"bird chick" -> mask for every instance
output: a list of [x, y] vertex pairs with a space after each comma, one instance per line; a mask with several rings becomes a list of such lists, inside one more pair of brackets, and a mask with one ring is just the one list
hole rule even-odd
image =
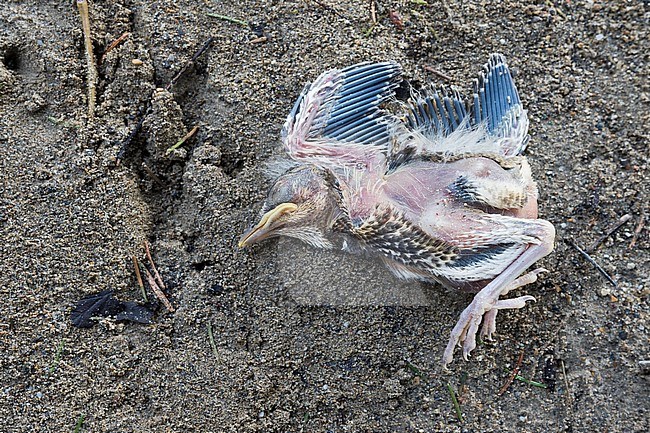
[[[540, 269], [524, 274], [527, 268], [552, 251], [555, 234], [553, 225], [537, 216], [537, 188], [526, 160], [521, 154], [527, 144], [528, 119], [503, 55], [493, 54], [473, 84], [473, 95], [465, 100], [458, 90], [428, 87], [418, 92], [413, 91], [409, 102], [397, 103], [394, 92], [401, 80], [401, 67], [394, 62], [366, 63], [324, 73], [304, 89], [290, 113], [283, 129], [283, 147], [296, 165], [278, 178], [269, 193], [261, 220], [241, 238], [239, 245], [243, 247], [273, 236], [291, 236], [319, 248], [332, 248], [334, 239], [343, 237], [350, 251], [361, 251], [379, 258], [397, 277], [439, 283], [447, 287], [476, 293], [471, 303], [460, 315], [443, 355], [444, 365], [452, 362], [455, 345], [460, 344], [465, 359], [475, 347], [478, 328], [482, 322], [482, 335], [489, 338], [495, 330], [497, 310], [521, 308], [534, 297], [528, 295], [507, 299], [501, 299], [512, 290], [536, 281]], [[388, 104], [401, 107], [401, 112], [393, 113], [386, 110]]]
[[325, 171], [312, 164], [305, 164], [290, 169], [276, 180], [269, 192], [263, 208], [263, 216], [257, 224], [243, 235], [239, 243], [240, 248], [271, 237], [286, 236], [296, 238], [315, 247], [324, 248], [331, 248], [332, 244], [328, 237], [331, 227], [331, 222], [335, 217], [338, 210], [326, 179]]

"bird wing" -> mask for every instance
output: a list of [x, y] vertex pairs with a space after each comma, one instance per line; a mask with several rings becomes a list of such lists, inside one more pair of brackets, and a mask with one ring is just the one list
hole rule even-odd
[[460, 127], [467, 127], [467, 111], [465, 102], [457, 89], [453, 87], [449, 90], [444, 87], [437, 88], [428, 86], [423, 92], [413, 93], [413, 97], [406, 105], [407, 113], [404, 120], [409, 128], [419, 132], [432, 141], [437, 141], [448, 136]]
[[353, 164], [364, 163], [378, 158], [383, 160], [391, 139], [391, 127], [399, 122], [397, 118], [381, 109], [380, 105], [391, 98], [401, 79], [401, 68], [396, 62], [382, 62], [380, 63], [362, 63], [340, 70], [332, 70], [324, 73], [311, 84], [306, 86], [294, 106], [287, 119], [283, 129], [283, 143], [290, 157], [300, 162], [307, 162], [330, 166], [340, 166], [348, 162]]
[[524, 150], [528, 140], [528, 119], [504, 56], [500, 54], [492, 54], [488, 62], [474, 82], [474, 91], [471, 109], [471, 122], [475, 125], [485, 124], [487, 134], [497, 138], [502, 155], [509, 156], [518, 155]]
[[493, 53], [479, 75], [474, 81], [472, 101], [466, 102], [455, 88], [448, 89], [428, 87], [419, 92], [414, 92], [411, 100], [406, 103], [406, 114], [404, 121], [410, 132], [400, 140], [400, 150], [414, 148], [418, 154], [445, 154], [449, 155], [491, 153], [508, 157], [520, 154], [524, 149], [528, 139], [528, 121], [511, 74], [503, 55]]

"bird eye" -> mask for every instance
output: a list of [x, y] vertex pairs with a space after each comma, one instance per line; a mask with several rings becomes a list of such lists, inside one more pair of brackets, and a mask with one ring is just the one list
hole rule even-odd
[[283, 183], [277, 182], [276, 183], [269, 192], [266, 202], [267, 207], [270, 209], [274, 208], [282, 203], [292, 202], [295, 195], [293, 188], [288, 183], [282, 182]]

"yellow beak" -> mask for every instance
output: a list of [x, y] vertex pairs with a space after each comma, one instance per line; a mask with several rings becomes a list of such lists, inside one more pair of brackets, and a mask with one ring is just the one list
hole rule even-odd
[[259, 222], [251, 229], [242, 235], [238, 244], [240, 248], [246, 247], [269, 236], [275, 224], [282, 215], [293, 212], [297, 209], [297, 205], [293, 203], [281, 203], [273, 209], [264, 214]]

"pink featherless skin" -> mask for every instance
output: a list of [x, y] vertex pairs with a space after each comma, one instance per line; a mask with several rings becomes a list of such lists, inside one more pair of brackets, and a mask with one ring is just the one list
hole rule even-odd
[[[476, 345], [476, 336], [482, 323], [481, 335], [489, 339], [495, 331], [497, 310], [521, 308], [534, 297], [528, 295], [503, 299], [510, 291], [534, 282], [543, 268], [524, 273], [532, 265], [552, 251], [555, 234], [553, 225], [537, 216], [537, 188], [526, 160], [521, 154], [528, 141], [528, 120], [504, 57], [494, 53], [473, 82], [473, 95], [465, 100], [457, 89], [426, 88], [413, 94], [407, 102], [397, 103], [394, 93], [401, 80], [401, 67], [394, 62], [364, 63], [324, 73], [304, 89], [287, 119], [283, 132], [284, 148], [295, 165], [278, 178], [269, 192], [261, 221], [241, 237], [241, 247], [275, 236], [290, 236], [320, 248], [331, 248], [343, 239], [350, 248], [380, 258], [391, 271], [400, 278], [437, 282], [447, 287], [477, 293], [452, 330], [441, 361], [450, 364], [456, 346], [461, 345], [465, 360]], [[399, 106], [397, 115], [389, 112], [383, 106]]]

